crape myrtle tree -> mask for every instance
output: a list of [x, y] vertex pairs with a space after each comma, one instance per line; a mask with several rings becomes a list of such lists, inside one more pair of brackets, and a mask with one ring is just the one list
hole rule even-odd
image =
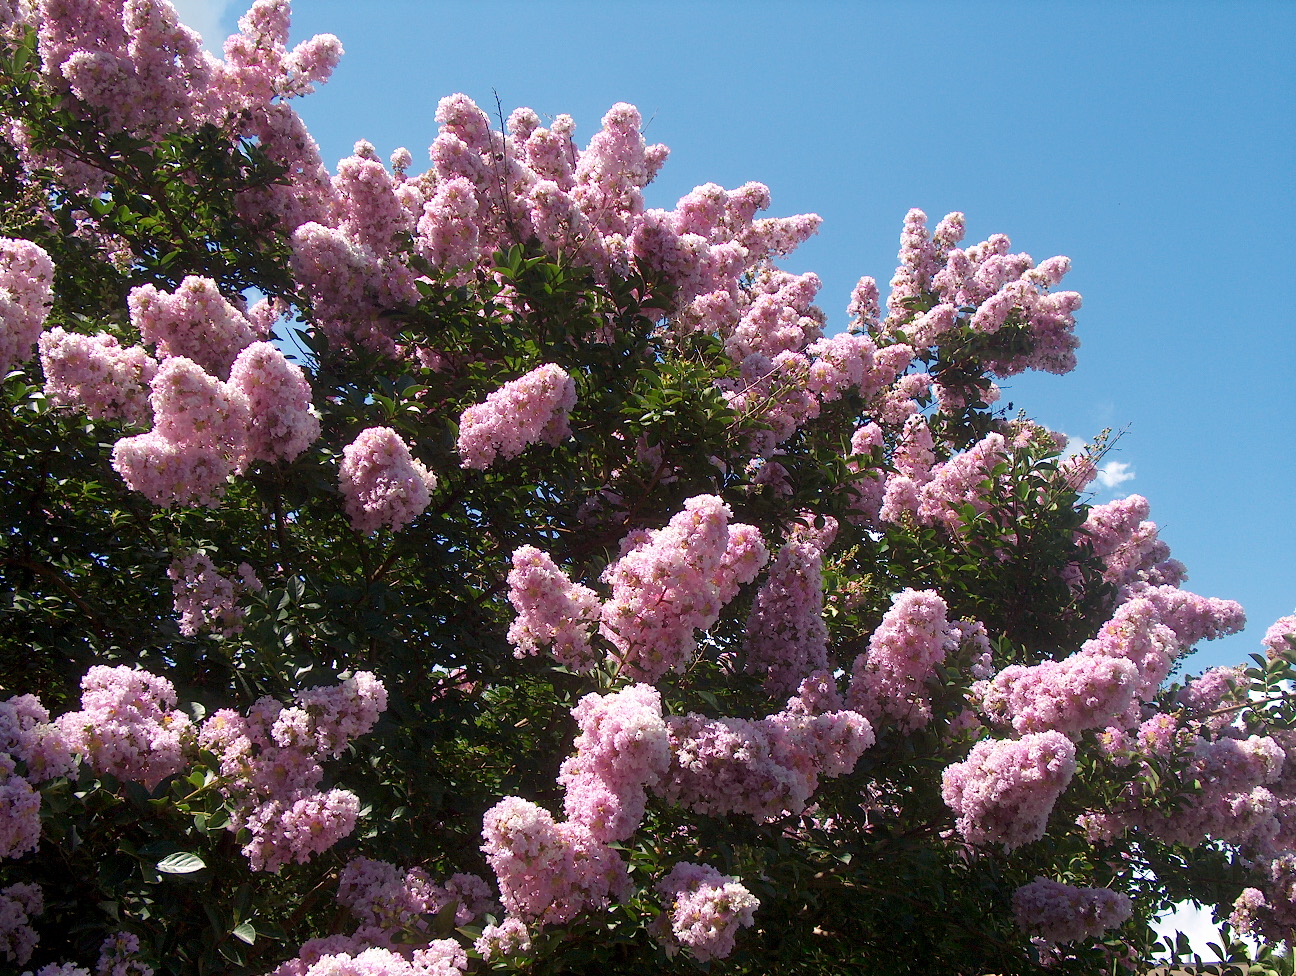
[[997, 407], [996, 377], [1073, 367], [1078, 294], [1060, 288], [1068, 259], [1033, 260], [1000, 235], [965, 245], [962, 216], [907, 215], [889, 293], [862, 278], [835, 334], [814, 302], [820, 282], [775, 263], [817, 229], [817, 216], [759, 217], [771, 202], [765, 186], [698, 186], [669, 211], [645, 209], [643, 193], [668, 152], [643, 140], [636, 109], [617, 103], [582, 150], [570, 116], [490, 118], [462, 94], [442, 100], [425, 172], [401, 149], [385, 165], [365, 141], [330, 174], [289, 100], [329, 76], [342, 47], [326, 34], [289, 49], [286, 0], [258, 0], [215, 60], [162, 0], [8, 0], [0, 5], [0, 369], [5, 370], [0, 438], [0, 688], [0, 956], [6, 969], [44, 974], [871, 973], [1109, 973], [1137, 966], [1157, 948], [1148, 920], [1190, 897], [1269, 945], [1291, 939], [1296, 916], [1296, 713], [1282, 691], [1296, 657], [1296, 617], [1272, 625], [1252, 665], [1171, 678], [1194, 644], [1243, 627], [1238, 604], [1191, 594], [1139, 496], [1096, 506], [1085, 501], [1103, 440], [1069, 458], [1060, 435]]

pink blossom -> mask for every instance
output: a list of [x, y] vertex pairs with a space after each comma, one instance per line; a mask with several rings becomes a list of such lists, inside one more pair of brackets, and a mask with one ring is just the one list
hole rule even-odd
[[1068, 785], [1075, 770], [1075, 747], [1060, 731], [1029, 732], [1018, 740], [984, 740], [976, 744], [965, 761], [947, 767], [943, 776], [942, 794], [946, 803], [957, 816], [957, 830], [969, 842], [976, 845], [1002, 843], [1006, 852], [1043, 836], [1049, 815], [1057, 799]]
[[762, 821], [804, 811], [822, 776], [831, 778], [848, 773], [875, 738], [869, 722], [855, 711], [834, 711], [816, 715], [807, 714], [804, 701], [793, 700], [790, 709], [757, 721], [734, 718], [709, 719], [696, 713], [665, 720], [671, 741], [672, 764], [659, 790], [668, 801], [681, 803], [697, 813], [715, 815], [741, 813]]
[[472, 182], [462, 177], [455, 177], [439, 183], [433, 197], [424, 204], [423, 213], [417, 224], [418, 236], [416, 246], [420, 254], [435, 266], [448, 269], [470, 266], [476, 262], [480, 254], [478, 225], [476, 219], [479, 209], [477, 194]]
[[761, 904], [737, 878], [723, 875], [711, 866], [680, 862], [654, 887], [667, 898], [665, 907], [672, 937], [701, 962], [728, 956], [733, 950], [738, 930], [753, 924], [755, 911]]
[[116, 338], [106, 333], [90, 336], [68, 333], [59, 326], [40, 335], [39, 344], [46, 396], [55, 404], [81, 409], [95, 419], [119, 419], [138, 426], [148, 426], [151, 421], [151, 410], [148, 399], [150, 384], [157, 371], [157, 363], [139, 346], [121, 347]]
[[[665, 528], [648, 533], [644, 540], [608, 567], [604, 578], [611, 584], [612, 594], [602, 611], [602, 632], [620, 653], [623, 669], [636, 680], [655, 681], [671, 669], [683, 670], [696, 646], [694, 631], [710, 627], [719, 618], [722, 591], [734, 592], [725, 581], [725, 560], [728, 549], [728, 508], [716, 496], [702, 495], [686, 500], [684, 511], [674, 516]], [[759, 567], [753, 559], [740, 564], [748, 571]]]
[[291, 801], [272, 800], [258, 806], [246, 820], [245, 826], [252, 836], [243, 848], [252, 870], [276, 873], [288, 862], [305, 863], [315, 854], [326, 850], [353, 831], [359, 811], [359, 798], [349, 791], [334, 789], [323, 793], [308, 793]]
[[530, 935], [524, 922], [517, 918], [507, 917], [497, 925], [488, 925], [484, 927], [474, 946], [475, 950], [488, 962], [493, 958], [501, 956], [519, 955], [528, 952], [531, 947]]
[[1275, 623], [1270, 626], [1261, 642], [1266, 649], [1270, 658], [1275, 659], [1291, 656], [1296, 652], [1296, 615], [1289, 615], [1278, 619]]
[[44, 907], [43, 892], [39, 886], [29, 883], [15, 883], [0, 890], [0, 953], [12, 963], [22, 965], [28, 962], [38, 941], [38, 936], [30, 921], [32, 917], [42, 914]]
[[1032, 666], [1014, 665], [1004, 668], [990, 683], [981, 706], [988, 717], [1010, 723], [1017, 732], [1039, 732], [1053, 729], [1072, 737], [1087, 729], [1102, 728], [1117, 720], [1127, 712], [1139, 687], [1138, 671], [1132, 660], [1104, 655], [1080, 652], [1059, 661], [1048, 661]]
[[249, 459], [271, 462], [294, 460], [320, 436], [320, 421], [311, 409], [311, 389], [301, 369], [288, 361], [282, 352], [268, 342], [256, 342], [243, 349], [234, 361], [228, 385], [246, 398], [249, 408], [246, 454]]
[[627, 840], [638, 827], [644, 813], [647, 788], [656, 787], [672, 760], [659, 692], [649, 685], [638, 684], [609, 695], [590, 694], [583, 697], [571, 713], [582, 729], [575, 741], [576, 755], [563, 762], [558, 782], [566, 789], [565, 809], [569, 819], [588, 828], [594, 838], [605, 843]]
[[598, 841], [585, 826], [571, 822], [557, 823], [547, 811], [518, 797], [507, 797], [485, 813], [482, 848], [498, 879], [503, 905], [510, 916], [540, 924], [563, 924], [586, 912], [606, 908], [612, 898], [627, 895], [629, 884], [626, 865], [615, 851]]
[[185, 751], [195, 731], [188, 716], [174, 707], [178, 698], [170, 681], [139, 669], [97, 665], [90, 668], [82, 680], [81, 710], [64, 714], [56, 721], [70, 747], [84, 758], [97, 772], [140, 783], [150, 789], [185, 766]]
[[180, 633], [191, 636], [208, 629], [226, 636], [232, 636], [242, 631], [243, 610], [238, 606], [237, 596], [244, 591], [260, 592], [261, 584], [248, 564], [244, 563], [240, 565], [240, 580], [236, 582], [217, 573], [214, 565], [204, 553], [199, 552], [174, 559], [168, 571], [169, 578], [173, 580], [174, 609], [179, 616]]
[[484, 402], [468, 408], [460, 418], [457, 448], [465, 468], [487, 469], [499, 456], [510, 460], [532, 444], [543, 443], [556, 446], [571, 435], [567, 417], [576, 402], [576, 388], [573, 380], [562, 368], [546, 363], [488, 395]]
[[895, 596], [880, 625], [870, 638], [867, 652], [856, 657], [846, 700], [848, 707], [858, 711], [876, 725], [887, 722], [905, 733], [923, 727], [931, 721], [931, 691], [926, 686], [935, 674], [935, 667], [944, 660], [950, 635], [945, 601], [934, 591], [907, 589]]
[[1132, 904], [1127, 896], [1107, 888], [1085, 888], [1068, 885], [1040, 877], [1034, 881], [1017, 889], [1013, 897], [1013, 910], [1016, 923], [1021, 930], [1051, 943], [1073, 943], [1098, 938], [1105, 932], [1118, 927], [1132, 915]]
[[40, 247], [26, 240], [0, 238], [0, 371], [6, 371], [30, 358], [51, 305], [54, 267], [49, 255]]
[[766, 580], [757, 593], [747, 620], [744, 647], [747, 671], [765, 675], [764, 686], [772, 695], [789, 695], [808, 674], [827, 667], [827, 629], [823, 619], [822, 546], [813, 541], [794, 539], [782, 546], [769, 569]]
[[21, 695], [0, 703], [0, 755], [6, 754], [26, 767], [25, 779], [33, 784], [71, 774], [75, 767], [75, 760], [58, 726], [50, 721], [50, 716], [38, 699], [31, 695]]
[[187, 276], [172, 294], [162, 291], [150, 284], [132, 289], [128, 297], [131, 324], [139, 330], [143, 342], [156, 346], [158, 358], [185, 357], [215, 376], [226, 378], [236, 355], [259, 338], [264, 338], [249, 319], [221, 295], [215, 282], [203, 277]]
[[397, 532], [419, 515], [430, 504], [430, 492], [438, 484], [435, 476], [420, 462], [413, 458], [407, 446], [392, 428], [376, 427], [364, 430], [352, 444], [345, 446], [338, 479], [348, 517], [356, 531], [369, 534], [385, 526]]
[[515, 648], [515, 656], [534, 655], [547, 647], [558, 662], [578, 670], [589, 670], [601, 656], [590, 644], [593, 631], [599, 621], [601, 606], [593, 589], [572, 582], [547, 554], [531, 546], [523, 546], [514, 552], [511, 571], [508, 575], [509, 599], [517, 614], [508, 631], [508, 640]]
[[21, 856], [38, 848], [41, 834], [40, 808], [41, 796], [25, 778], [16, 774], [14, 761], [7, 754], [0, 754], [0, 859]]

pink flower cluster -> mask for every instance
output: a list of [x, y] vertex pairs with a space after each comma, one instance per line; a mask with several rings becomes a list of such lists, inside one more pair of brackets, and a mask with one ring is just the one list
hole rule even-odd
[[[380, 246], [378, 228], [393, 210], [413, 226], [413, 216], [403, 211], [395, 185], [377, 163], [382, 179], [370, 181], [365, 193], [350, 193], [345, 185], [360, 167], [344, 160], [333, 189], [336, 227], [313, 221], [301, 224], [292, 232], [292, 271], [312, 302], [314, 321], [332, 341], [342, 345], [356, 343], [389, 354], [396, 352], [389, 325], [382, 317], [385, 310], [410, 306], [419, 300], [414, 274], [396, 251], [393, 239]], [[378, 215], [363, 209], [377, 206], [384, 212]], [[358, 236], [370, 227], [368, 243]]]
[[19, 857], [38, 848], [41, 834], [40, 808], [42, 795], [34, 789], [27, 778], [18, 774], [14, 760], [7, 754], [0, 754], [0, 858]]
[[196, 552], [173, 560], [167, 574], [173, 582], [174, 608], [179, 617], [179, 631], [186, 636], [193, 636], [204, 630], [210, 630], [228, 637], [241, 632], [244, 612], [236, 600], [241, 592], [261, 592], [262, 585], [247, 562], [240, 564], [238, 582], [220, 575], [206, 553]]
[[893, 597], [891, 606], [870, 638], [868, 650], [855, 659], [846, 700], [849, 707], [865, 716], [876, 726], [886, 722], [905, 733], [927, 726], [931, 719], [931, 693], [927, 686], [935, 673], [935, 667], [944, 660], [951, 637], [958, 643], [958, 634], [948, 627], [946, 602], [934, 591], [906, 589]]
[[154, 968], [140, 958], [141, 948], [138, 936], [130, 932], [121, 931], [106, 938], [100, 948], [100, 952], [95, 971], [95, 976], [153, 976]]
[[[1142, 495], [1131, 495], [1125, 498], [1092, 507], [1085, 522], [1077, 533], [1077, 543], [1088, 542], [1093, 552], [1107, 567], [1103, 578], [1118, 584], [1127, 584], [1142, 580], [1162, 582], [1154, 575], [1169, 558], [1169, 548], [1158, 537], [1156, 524], [1147, 520], [1150, 505]], [[1177, 583], [1179, 579], [1165, 581]]]
[[30, 358], [50, 309], [52, 294], [54, 267], [49, 255], [39, 246], [28, 241], [0, 237], [0, 371], [4, 372]]
[[246, 436], [246, 459], [269, 462], [292, 461], [302, 454], [320, 435], [320, 422], [312, 410], [310, 385], [300, 367], [288, 361], [285, 355], [269, 342], [254, 342], [240, 352], [231, 366], [229, 385], [247, 399], [249, 410], [249, 424]]
[[[843, 332], [830, 338], [820, 338], [798, 350], [785, 350], [772, 357], [755, 351], [738, 360], [739, 377], [717, 382], [730, 408], [752, 423], [748, 432], [751, 449], [765, 457], [772, 456], [778, 445], [790, 438], [799, 428], [820, 415], [823, 406], [853, 391], [868, 401], [884, 391], [907, 366], [914, 352], [907, 346], [896, 344], [879, 350], [871, 337]], [[772, 338], [766, 344], [773, 345], [783, 340]]]
[[315, 688], [298, 693], [296, 706], [285, 706], [270, 697], [259, 700], [245, 717], [229, 709], [218, 710], [204, 722], [197, 738], [200, 746], [218, 757], [223, 790], [234, 809], [227, 829], [236, 831], [246, 827], [252, 836], [243, 849], [253, 869], [276, 873], [288, 862], [304, 863], [352, 832], [359, 810], [359, 799], [341, 788], [320, 792], [317, 786], [324, 773], [317, 760], [341, 754], [349, 742], [371, 729], [386, 706], [386, 691], [381, 681], [368, 672], [358, 672], [336, 686]]
[[149, 426], [152, 418], [148, 397], [150, 384], [157, 371], [157, 362], [140, 346], [122, 348], [115, 337], [105, 333], [89, 336], [66, 332], [59, 326], [41, 334], [39, 344], [46, 396], [55, 404], [84, 410], [88, 415], [97, 419], [119, 419], [136, 426]]
[[[965, 220], [962, 213], [949, 213], [929, 235], [924, 212], [914, 209], [907, 216], [901, 238], [899, 261], [888, 300], [889, 315], [882, 328], [926, 348], [935, 344], [951, 329], [962, 328], [992, 336], [1009, 324], [1019, 325], [1028, 345], [1024, 352], [1009, 344], [1000, 352], [991, 352], [985, 363], [989, 370], [1003, 377], [1031, 368], [1065, 374], [1075, 366], [1074, 312], [1080, 307], [1080, 295], [1071, 291], [1051, 291], [1071, 267], [1067, 257], [1053, 257], [1036, 266], [1029, 255], [1009, 253], [1010, 240], [1000, 233], [964, 249], [953, 246], [963, 240]], [[937, 302], [929, 312], [918, 312], [912, 302], [929, 297]]]
[[34, 784], [70, 774], [75, 766], [75, 760], [58, 725], [50, 720], [48, 712], [37, 698], [31, 695], [20, 695], [0, 703], [0, 755], [6, 755], [25, 766], [25, 778]]
[[966, 760], [947, 767], [942, 777], [942, 797], [957, 817], [957, 830], [969, 843], [980, 846], [1001, 843], [1006, 852], [1042, 837], [1055, 802], [1068, 785], [1075, 771], [1075, 746], [1063, 733], [1052, 731], [1027, 733], [1017, 740], [984, 740], [974, 745]]
[[328, 77], [342, 50], [332, 35], [316, 36], [288, 53], [284, 47], [288, 31], [288, 0], [258, 0], [239, 23], [241, 32], [226, 41], [224, 63], [207, 55], [197, 34], [180, 24], [173, 6], [161, 0], [104, 0], [95, 4], [41, 4], [39, 23], [39, 49], [47, 82], [56, 92], [72, 94], [85, 116], [97, 120], [108, 132], [121, 131], [154, 138], [207, 123], [247, 124], [249, 117], [264, 111], [274, 97], [303, 94]]
[[1013, 908], [1016, 924], [1022, 931], [1051, 943], [1071, 943], [1094, 939], [1124, 923], [1132, 915], [1132, 904], [1127, 896], [1107, 888], [1076, 887], [1040, 877], [1034, 881], [1017, 889], [1013, 897]]
[[17, 883], [0, 889], [0, 955], [17, 965], [22, 965], [28, 962], [38, 941], [38, 935], [30, 923], [32, 917], [42, 914], [44, 907], [43, 892], [39, 886], [29, 883]]
[[150, 399], [155, 423], [154, 430], [118, 440], [113, 451], [113, 465], [128, 485], [161, 506], [182, 505], [217, 505], [230, 475], [243, 468], [250, 409], [245, 395], [204, 371], [200, 365], [184, 357], [173, 357], [162, 363], [152, 381]]
[[589, 588], [572, 582], [547, 554], [532, 546], [523, 546], [513, 553], [511, 570], [507, 578], [510, 589], [507, 597], [518, 615], [508, 629], [508, 640], [515, 648], [515, 657], [534, 655], [547, 648], [557, 662], [583, 672], [593, 667], [601, 656], [591, 645], [592, 633], [600, 618], [601, 605], [595, 592]]
[[684, 510], [672, 517], [667, 527], [636, 536], [629, 549], [603, 574], [613, 591], [602, 612], [602, 632], [617, 649], [625, 672], [635, 679], [653, 683], [668, 671], [685, 669], [696, 647], [694, 632], [714, 624], [726, 599], [733, 599], [738, 587], [751, 581], [769, 556], [757, 531], [729, 525], [730, 511], [717, 496], [703, 495], [687, 499]]
[[255, 341], [234, 355], [228, 382], [223, 382], [192, 360], [179, 355], [165, 359], [150, 382], [154, 428], [147, 433], [121, 439], [114, 447], [112, 462], [127, 484], [160, 505], [217, 505], [230, 475], [242, 472], [250, 461], [292, 460], [319, 436], [319, 421], [310, 411], [310, 389], [301, 370], [269, 343]]
[[[1195, 846], [1211, 838], [1242, 843], [1268, 854], [1289, 847], [1294, 839], [1283, 816], [1290, 813], [1290, 803], [1296, 793], [1296, 782], [1285, 772], [1286, 752], [1272, 737], [1255, 735], [1243, 737], [1237, 730], [1223, 729], [1220, 738], [1210, 739], [1173, 727], [1167, 730], [1192, 746], [1185, 756], [1172, 754], [1170, 745], [1159, 750], [1184, 763], [1183, 780], [1201, 784], [1188, 801], [1170, 809], [1157, 809], [1149, 802], [1158, 798], [1138, 796], [1130, 809], [1123, 811], [1125, 823], [1142, 828], [1166, 842]], [[1156, 752], [1161, 743], [1141, 735], [1143, 748]]]
[[436, 487], [437, 479], [422, 463], [413, 458], [400, 436], [388, 426], [365, 429], [352, 443], [344, 448], [339, 481], [347, 514], [353, 528], [362, 533], [372, 533], [383, 527], [398, 531], [419, 515], [429, 504], [431, 491]]
[[379, 938], [375, 930], [381, 930], [388, 936], [409, 943], [422, 938], [427, 942], [428, 916], [435, 916], [449, 905], [455, 904], [455, 925], [466, 925], [493, 907], [491, 893], [485, 881], [472, 874], [455, 874], [443, 885], [434, 883], [422, 868], [412, 868], [402, 873], [394, 864], [361, 857], [350, 860], [339, 877], [338, 902], [363, 924], [359, 935], [370, 939]]
[[1129, 710], [1140, 687], [1138, 671], [1134, 663], [1126, 658], [1081, 651], [1059, 661], [1047, 661], [1035, 666], [1011, 665], [1000, 671], [986, 688], [981, 705], [984, 714], [992, 720], [1008, 724], [1019, 733], [1056, 730], [1073, 737], [1088, 729], [1103, 728], [1123, 718]]
[[571, 821], [558, 822], [543, 808], [517, 797], [506, 797], [488, 811], [484, 819], [482, 849], [497, 878], [503, 904], [509, 916], [537, 925], [564, 924], [585, 912], [606, 908], [612, 898], [625, 898], [631, 889], [626, 865], [615, 850], [598, 840], [585, 825]]
[[565, 810], [568, 820], [583, 825], [597, 841], [608, 843], [629, 840], [644, 816], [648, 788], [657, 786], [671, 762], [670, 742], [663, 717], [660, 693], [649, 685], [637, 684], [608, 695], [588, 694], [571, 711], [581, 730], [575, 741], [576, 754], [563, 763], [558, 781], [566, 789]]
[[1261, 643], [1266, 649], [1271, 659], [1277, 659], [1283, 657], [1289, 657], [1296, 653], [1296, 615], [1289, 615], [1279, 619], [1269, 627]]
[[809, 673], [827, 667], [827, 629], [823, 619], [822, 556], [836, 532], [836, 523], [830, 519], [831, 531], [825, 537], [812, 540], [794, 538], [781, 547], [770, 567], [765, 582], [757, 592], [747, 621], [744, 648], [747, 671], [765, 674], [764, 687], [773, 695], [789, 695]]
[[468, 965], [467, 954], [454, 939], [440, 939], [430, 943], [424, 948], [414, 950], [407, 956], [393, 949], [378, 947], [312, 954], [315, 960], [307, 964], [301, 958], [282, 965], [275, 972], [275, 976], [459, 976], [466, 971]]
[[226, 380], [236, 356], [256, 340], [266, 338], [265, 332], [221, 295], [215, 282], [203, 277], [189, 276], [170, 294], [150, 284], [132, 289], [128, 297], [131, 323], [139, 332], [144, 343], [154, 346], [159, 359], [182, 356], [198, 364], [209, 373]]
[[195, 737], [190, 717], [175, 708], [177, 696], [171, 681], [138, 668], [91, 666], [82, 680], [81, 710], [63, 714], [56, 722], [69, 748], [84, 759], [98, 773], [140, 783], [151, 789], [186, 766], [186, 751]]
[[476, 941], [474, 947], [484, 961], [489, 962], [502, 956], [517, 955], [531, 950], [530, 934], [525, 924], [518, 918], [506, 918], [498, 924], [489, 924], [483, 927], [481, 935]]
[[457, 447], [463, 467], [485, 470], [499, 458], [507, 460], [518, 456], [528, 446], [539, 443], [557, 446], [570, 436], [569, 415], [576, 402], [576, 383], [562, 368], [553, 364], [545, 364], [504, 385], [488, 395], [484, 402], [467, 408], [460, 417]]
[[761, 902], [736, 878], [724, 875], [709, 865], [679, 862], [666, 877], [657, 882], [656, 888], [665, 898], [665, 917], [669, 920], [670, 934], [674, 941], [683, 946], [700, 962], [727, 957], [733, 950], [739, 928], [753, 925], [755, 911]]
[[756, 721], [736, 718], [710, 719], [694, 713], [666, 719], [673, 761], [659, 790], [667, 801], [679, 803], [700, 814], [719, 816], [741, 813], [763, 822], [804, 811], [822, 776], [832, 778], [849, 773], [865, 750], [875, 742], [873, 730], [866, 718], [851, 710], [837, 710], [811, 715], [804, 701], [793, 698], [787, 710]]
[[[68, 774], [74, 769], [75, 761], [60, 729], [50, 722], [48, 713], [35, 697], [23, 694], [0, 703], [0, 859], [20, 856], [38, 848], [41, 832], [40, 810], [41, 794], [32, 785]], [[17, 767], [20, 762], [25, 770], [21, 774]]]

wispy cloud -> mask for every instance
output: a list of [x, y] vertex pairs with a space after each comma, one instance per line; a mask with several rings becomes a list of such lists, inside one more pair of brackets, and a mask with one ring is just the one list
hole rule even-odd
[[226, 37], [233, 31], [234, 25], [233, 21], [232, 0], [172, 0], [180, 20], [186, 26], [198, 32], [202, 36], [205, 48], [219, 55]]
[[1135, 473], [1130, 467], [1129, 463], [1120, 461], [1111, 460], [1105, 462], [1098, 468], [1097, 481], [1106, 489], [1113, 490], [1122, 484], [1135, 478]]

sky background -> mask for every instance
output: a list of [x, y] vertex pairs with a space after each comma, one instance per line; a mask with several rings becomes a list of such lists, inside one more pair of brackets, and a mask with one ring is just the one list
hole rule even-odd
[[[771, 216], [814, 211], [825, 218], [819, 234], [782, 263], [791, 272], [817, 272], [832, 331], [844, 327], [851, 288], [861, 274], [890, 280], [905, 212], [918, 206], [934, 221], [953, 209], [966, 212], [969, 244], [1001, 231], [1037, 260], [1063, 253], [1074, 261], [1064, 286], [1081, 292], [1079, 368], [1064, 377], [1028, 374], [1003, 381], [1004, 397], [1040, 422], [1083, 441], [1108, 426], [1122, 432], [1095, 501], [1142, 493], [1174, 554], [1189, 566], [1187, 589], [1242, 602], [1251, 623], [1246, 633], [1204, 645], [1184, 666], [1191, 672], [1244, 660], [1274, 620], [1296, 608], [1296, 294], [1292, 234], [1296, 222], [1296, 2], [870, 2], [707, 0], [640, 2], [300, 0], [294, 5], [293, 42], [323, 31], [338, 35], [347, 52], [329, 84], [296, 104], [332, 168], [363, 137], [384, 156], [404, 145], [423, 168], [440, 97], [463, 91], [493, 115], [496, 91], [505, 113], [525, 104], [545, 118], [570, 113], [584, 146], [613, 102], [630, 101], [644, 113], [648, 141], [668, 144], [672, 155], [648, 195], [648, 205], [668, 208], [697, 184], [763, 182], [772, 190]], [[239, 0], [183, 0], [176, 5], [215, 51], [244, 9]]]

